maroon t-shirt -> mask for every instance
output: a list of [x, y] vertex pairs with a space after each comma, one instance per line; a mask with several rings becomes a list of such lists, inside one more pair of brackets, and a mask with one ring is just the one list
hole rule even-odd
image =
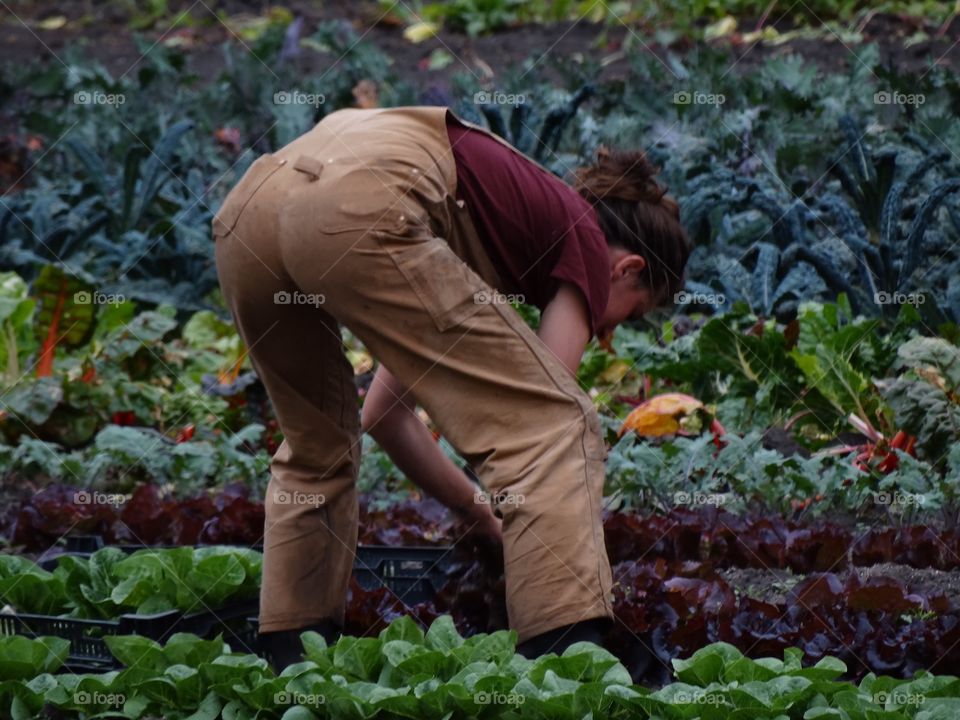
[[526, 303], [543, 309], [556, 293], [560, 281], [568, 281], [580, 288], [588, 304], [592, 335], [596, 334], [606, 307], [610, 290], [610, 275], [607, 244], [592, 206], [572, 188], [555, 175], [480, 131], [461, 125], [448, 114], [447, 128], [457, 168], [457, 197], [464, 200], [482, 242], [505, 287], [496, 288], [503, 293], [522, 294]]

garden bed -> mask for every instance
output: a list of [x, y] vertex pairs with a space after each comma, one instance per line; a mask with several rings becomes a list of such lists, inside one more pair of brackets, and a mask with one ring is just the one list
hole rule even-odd
[[[879, 578], [890, 579], [903, 584], [911, 591], [941, 595], [954, 598], [960, 597], [960, 573], [929, 568], [919, 568], [893, 563], [880, 563], [873, 565], [856, 567], [837, 572], [838, 578], [843, 582], [854, 572], [862, 579]], [[732, 587], [738, 596], [743, 596], [777, 604], [785, 602], [789, 592], [804, 580], [804, 575], [795, 574], [788, 570], [731, 567], [717, 570], [717, 574]]]
[[[713, 5], [692, 23], [665, 2], [654, 16], [592, 21], [522, 22], [484, 15], [491, 28], [458, 29], [469, 3], [450, 4], [437, 36], [399, 12], [372, 22], [383, 5], [295, 1], [260, 15], [231, 0], [218, 23], [203, 6], [175, 29], [171, 17], [187, 3], [99, 4], [102, 15], [82, 21], [92, 4], [68, 0], [55, 8], [19, 1], [2, 21], [0, 116], [0, 544], [0, 600], [30, 613], [0, 615], [1, 631], [42, 637], [0, 637], [0, 716], [15, 705], [17, 717], [115, 711], [116, 707], [77, 707], [76, 692], [129, 695], [128, 716], [312, 719], [317, 716], [496, 717], [816, 718], [953, 720], [960, 712], [960, 499], [960, 126], [956, 124], [959, 21], [947, 3], [928, 3], [924, 20], [850, 4], [819, 21], [817, 1], [784, 18], [777, 4], [740, 2], [735, 24]], [[269, 462], [284, 436], [219, 294], [209, 228], [220, 199], [258, 153], [275, 151], [340, 106], [383, 107], [416, 102], [449, 105], [565, 178], [603, 145], [644, 148], [681, 206], [681, 220], [695, 246], [673, 307], [619, 327], [610, 344], [589, 344], [576, 377], [597, 405], [607, 447], [604, 534], [613, 569], [615, 622], [603, 645], [529, 662], [515, 655], [506, 615], [502, 556], [480, 555], [445, 508], [414, 489], [377, 445], [365, 437], [358, 481], [361, 503], [357, 567], [348, 589], [345, 636], [331, 647], [308, 635], [306, 665], [278, 679], [262, 657], [229, 653], [218, 640], [168, 634], [232, 632], [231, 647], [254, 646]], [[346, 330], [343, 338], [362, 404], [377, 362]], [[275, 93], [292, 87], [325, 99], [314, 106], [278, 103]], [[117, 675], [69, 676], [70, 671], [114, 662], [128, 668]], [[420, 414], [444, 452], [463, 465], [429, 417]], [[523, 102], [484, 101], [491, 89], [523, 94]], [[526, 3], [516, 12], [542, 14], [562, 5]], [[518, 303], [515, 310], [534, 327], [538, 312]], [[19, 566], [32, 556], [56, 573]], [[210, 623], [222, 608], [229, 624]]]
[[[527, 24], [474, 38], [454, 30], [442, 30], [439, 37], [416, 45], [404, 39], [402, 26], [374, 3], [327, 2], [320, 6], [308, 0], [295, 0], [284, 4], [292, 14], [303, 18], [307, 31], [318, 23], [333, 20], [349, 22], [364, 39], [390, 55], [397, 78], [405, 82], [446, 86], [457, 71], [498, 78], [534, 54], [549, 80], [562, 82], [566, 76], [554, 66], [557, 61], [595, 53], [605, 59], [598, 78], [604, 81], [622, 80], [630, 75], [629, 57], [618, 51], [626, 41], [636, 50], [665, 60], [672, 54], [681, 56], [696, 49], [681, 30], [667, 45], [655, 33], [670, 30], [669, 23], [627, 26], [611, 16], [608, 24], [580, 20]], [[877, 42], [883, 62], [904, 71], [924, 72], [932, 61], [956, 72], [960, 67], [960, 54], [954, 44], [960, 36], [960, 18], [947, 25], [894, 13], [879, 13], [848, 20], [845, 25], [859, 32], [859, 37], [839, 36], [834, 29], [821, 28], [815, 37], [768, 41], [742, 40], [742, 35], [764, 25], [782, 34], [816, 28], [819, 23], [812, 17], [807, 25], [794, 22], [783, 9], [772, 12], [761, 26], [759, 17], [741, 18], [738, 32], [713, 42], [727, 53], [727, 61], [736, 74], [753, 72], [775, 57], [795, 55], [828, 71], [841, 71], [857, 55], [860, 43]], [[87, 45], [89, 57], [102, 63], [113, 75], [135, 70], [142, 50], [133, 38], [132, 17], [118, 6], [83, 23], [89, 5], [82, 0], [59, 3], [53, 12], [31, 3], [11, 3], [19, 19], [34, 25], [31, 29], [9, 16], [3, 28], [5, 41], [0, 52], [0, 63], [61, 52], [67, 47], [95, 34], [99, 41]], [[140, 28], [148, 42], [177, 42], [189, 52], [191, 70], [209, 82], [225, 68], [219, 44], [236, 40], [236, 31], [216, 21], [212, 12], [185, 2], [169, 2], [169, 16], [157, 20], [152, 28]], [[296, 61], [300, 73], [322, 73], [336, 57], [306, 54]], [[237, 1], [222, 4], [222, 11], [239, 19], [252, 16], [248, 3]], [[171, 28], [179, 12], [191, 10], [201, 22], [177, 29]], [[52, 16], [62, 16], [69, 21], [64, 27], [42, 30], [34, 24]], [[438, 68], [429, 64], [431, 53], [450, 53], [451, 61]], [[925, 29], [929, 37], [905, 42]], [[693, 26], [702, 30], [707, 23], [703, 21]]]
[[960, 700], [960, 679], [923, 673], [911, 682], [873, 675], [857, 683], [840, 681], [845, 664], [829, 657], [810, 667], [801, 667], [796, 651], [755, 661], [744, 657], [734, 648], [721, 642], [703, 648], [688, 660], [675, 662], [670, 684], [658, 690], [632, 684], [625, 668], [603, 649], [587, 646], [572, 647], [560, 657], [551, 654], [532, 661], [514, 654], [514, 637], [504, 632], [463, 639], [446, 617], [423, 628], [402, 617], [371, 638], [344, 637], [329, 648], [318, 635], [307, 639], [306, 661], [277, 677], [260, 658], [232, 652], [222, 643], [182, 635], [164, 645], [133, 636], [112, 638], [109, 648], [129, 671], [81, 676], [58, 673], [65, 649], [55, 637], [12, 643], [0, 637], [0, 651], [11, 660], [0, 666], [0, 703], [16, 708], [19, 715], [131, 711], [173, 717], [227, 717], [312, 718], [346, 712], [357, 718], [390, 717], [433, 718], [469, 717], [574, 719], [584, 717], [710, 720], [728, 715], [761, 720], [789, 717], [843, 717], [851, 720], [931, 718], [950, 718]]

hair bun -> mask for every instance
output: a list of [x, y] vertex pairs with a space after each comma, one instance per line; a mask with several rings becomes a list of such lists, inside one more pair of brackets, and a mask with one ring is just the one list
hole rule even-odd
[[575, 186], [584, 196], [591, 199], [594, 203], [602, 199], [615, 199], [631, 202], [645, 202], [657, 204], [668, 191], [655, 180], [655, 175], [660, 171], [647, 158], [643, 151], [635, 150], [614, 150], [601, 145], [596, 152], [596, 163], [591, 166], [578, 168], [575, 172], [576, 181]]
[[684, 287], [684, 270], [692, 249], [684, 227], [681, 222], [679, 205], [654, 178], [658, 171], [641, 150], [617, 150], [602, 146], [596, 150], [596, 160], [591, 166], [578, 168], [575, 172], [575, 189], [594, 209], [597, 223], [605, 238], [608, 246], [626, 249], [630, 253], [644, 258], [645, 265], [642, 275], [655, 304], [666, 302]]

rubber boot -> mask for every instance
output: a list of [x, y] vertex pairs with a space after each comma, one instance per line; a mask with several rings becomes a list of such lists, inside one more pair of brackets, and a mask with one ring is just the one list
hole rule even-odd
[[300, 634], [307, 631], [314, 631], [322, 635], [329, 644], [333, 644], [342, 633], [342, 627], [331, 620], [327, 620], [305, 627], [294, 629], [259, 634], [261, 652], [269, 661], [278, 674], [286, 667], [303, 660], [304, 649], [300, 639]]
[[517, 652], [527, 658], [532, 659], [551, 652], [561, 655], [567, 647], [577, 642], [588, 641], [602, 646], [604, 638], [610, 627], [611, 622], [609, 618], [601, 617], [562, 626], [533, 637], [517, 645]]
[[623, 654], [614, 653], [629, 672], [634, 683], [644, 685], [648, 684], [649, 677], [647, 677], [656, 658], [647, 645], [643, 642], [636, 641], [630, 644]]

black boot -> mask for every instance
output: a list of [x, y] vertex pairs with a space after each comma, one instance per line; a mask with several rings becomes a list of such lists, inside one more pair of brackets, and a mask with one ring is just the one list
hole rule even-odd
[[312, 625], [295, 629], [263, 633], [259, 635], [261, 653], [271, 664], [278, 674], [288, 666], [302, 661], [304, 651], [300, 638], [300, 634], [307, 631], [314, 631], [322, 635], [329, 644], [333, 644], [342, 633], [342, 627], [331, 620], [325, 620]]
[[602, 646], [604, 637], [610, 628], [611, 620], [605, 616], [562, 626], [536, 636], [518, 644], [517, 652], [525, 657], [532, 659], [547, 653], [553, 652], [559, 655], [568, 647], [576, 642], [589, 641]]

